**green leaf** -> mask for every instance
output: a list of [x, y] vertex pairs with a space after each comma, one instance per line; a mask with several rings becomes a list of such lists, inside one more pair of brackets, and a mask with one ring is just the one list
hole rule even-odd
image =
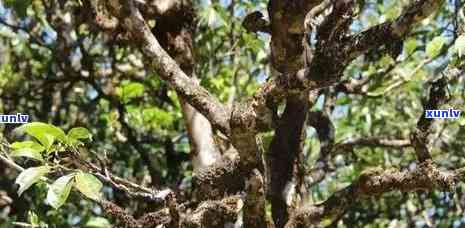
[[35, 226], [39, 226], [40, 222], [40, 221], [37, 214], [35, 212], [31, 211], [29, 211], [28, 214], [28, 219], [31, 225]]
[[170, 113], [162, 109], [155, 107], [151, 107], [153, 108], [147, 108], [142, 110], [142, 116], [144, 123], [144, 124], [148, 124], [156, 127], [157, 126], [169, 127], [173, 123], [174, 119], [173, 115]]
[[459, 57], [465, 56], [465, 35], [460, 35], [456, 40], [454, 46], [454, 52], [456, 52], [457, 53]]
[[26, 148], [30, 148], [35, 150], [39, 152], [41, 152], [45, 150], [45, 148], [41, 145], [36, 142], [32, 141], [24, 141], [22, 142], [13, 142], [15, 143], [11, 144], [11, 148], [15, 150], [18, 149]]
[[55, 126], [49, 124], [38, 122], [33, 122], [31, 123], [25, 124], [16, 129], [20, 131], [21, 132], [25, 132], [29, 135], [35, 138], [48, 150], [54, 142], [56, 139], [62, 142], [66, 142], [66, 136], [64, 132], [59, 128]]
[[74, 139], [84, 139], [91, 138], [92, 136], [88, 129], [82, 127], [78, 127], [76, 128], [72, 128], [68, 133], [68, 138], [70, 137]]
[[89, 219], [89, 220], [85, 225], [85, 227], [92, 228], [110, 228], [111, 226], [110, 222], [106, 219], [102, 217], [93, 217]]
[[444, 45], [446, 41], [444, 37], [438, 36], [437, 35], [432, 41], [427, 44], [426, 51], [427, 55], [431, 58], [433, 58], [440, 54], [441, 50]]
[[127, 83], [123, 83], [123, 86], [117, 89], [117, 93], [122, 99], [126, 104], [130, 99], [142, 96], [144, 92], [144, 88], [143, 84], [135, 82], [131, 82]]
[[66, 201], [70, 193], [71, 189], [73, 185], [75, 174], [71, 174], [69, 175], [63, 176], [57, 179], [53, 184], [49, 186], [49, 189], [47, 195], [46, 202], [51, 206], [56, 209], [60, 208]]
[[391, 20], [395, 18], [400, 14], [401, 10], [401, 5], [393, 3], [395, 4], [391, 5], [385, 13], [384, 16], [385, 16], [387, 20]]
[[417, 47], [417, 40], [412, 38], [413, 39], [408, 39], [408, 40], [404, 42], [404, 47], [406, 51], [407, 54], [409, 55], [414, 53]]
[[29, 168], [25, 170], [20, 174], [18, 176], [16, 179], [15, 184], [19, 184], [18, 195], [22, 196], [22, 193], [38, 181], [39, 181], [41, 177], [45, 176], [50, 170], [51, 169], [47, 166], [41, 166], [39, 167]]
[[16, 142], [11, 145], [11, 147], [13, 150], [11, 154], [12, 156], [17, 157], [26, 157], [41, 161], [43, 161], [43, 158], [41, 154], [45, 149], [43, 146], [33, 141], [26, 141], [22, 142]]
[[76, 175], [75, 182], [75, 187], [83, 194], [87, 197], [94, 200], [98, 200], [102, 198], [101, 191], [103, 184], [94, 175], [86, 173], [80, 172]]
[[225, 22], [218, 13], [213, 6], [210, 6], [201, 14], [202, 22], [213, 28], [217, 28], [221, 26], [225, 25]]
[[78, 128], [73, 128], [68, 132], [67, 137], [67, 141], [71, 144], [73, 145], [81, 143], [79, 140], [80, 139], [85, 139], [89, 138], [90, 139], [92, 138], [92, 134], [90, 133], [88, 129], [81, 127], [76, 127]]
[[27, 10], [28, 6], [32, 4], [32, 0], [6, 0], [4, 4], [8, 7], [12, 7], [16, 13], [19, 17], [23, 18], [27, 16]]

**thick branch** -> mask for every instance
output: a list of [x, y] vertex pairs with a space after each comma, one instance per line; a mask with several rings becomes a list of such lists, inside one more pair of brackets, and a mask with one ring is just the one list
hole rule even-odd
[[245, 197], [243, 214], [243, 219], [244, 227], [265, 228], [267, 227], [265, 212], [265, 203], [266, 203], [263, 177], [260, 172], [256, 169], [254, 169], [246, 181], [246, 193]]
[[[330, 49], [327, 48], [328, 44], [325, 44], [325, 48], [318, 48], [319, 52], [315, 53], [313, 59], [312, 63], [309, 68], [302, 69], [285, 77], [276, 77], [266, 83], [257, 93], [255, 97], [259, 111], [268, 111], [262, 106], [266, 106], [267, 102], [274, 103], [278, 103], [286, 97], [286, 94], [299, 93], [307, 89], [313, 90], [330, 86], [339, 81], [341, 74], [347, 65], [355, 58], [371, 50], [375, 49], [403, 38], [414, 26], [434, 12], [445, 1], [441, 0], [416, 0], [411, 5], [400, 17], [393, 21], [384, 23], [373, 27], [365, 31], [350, 37], [339, 37], [343, 40], [334, 43]], [[333, 38], [339, 36], [329, 36]]]
[[[293, 215], [286, 227], [307, 227], [316, 224], [324, 219], [328, 219], [332, 220], [343, 215], [348, 208], [358, 200], [369, 197], [376, 196], [393, 191], [409, 192], [421, 190], [430, 191], [435, 189], [448, 190], [453, 190], [457, 181], [465, 181], [465, 168], [461, 168], [452, 172], [448, 171], [440, 171], [432, 162], [427, 146], [427, 136], [431, 125], [431, 121], [425, 118], [425, 113], [417, 124], [417, 130], [412, 135], [411, 144], [415, 149], [420, 163], [417, 169], [412, 171], [401, 171], [393, 170], [373, 169], [366, 171], [360, 176], [358, 180], [348, 187], [337, 192], [328, 199], [322, 203], [305, 207]], [[462, 75], [463, 71], [455, 69], [450, 69], [445, 71], [445, 75], [432, 83], [429, 100], [425, 103], [425, 109], [434, 109], [447, 100], [446, 88], [448, 80], [451, 80]], [[362, 144], [370, 146], [374, 145], [378, 146], [401, 147], [410, 145], [407, 140], [360, 139], [348, 144]]]
[[[197, 84], [199, 83], [194, 72], [195, 61], [193, 43], [193, 29], [195, 26], [193, 7], [191, 1], [169, 0], [171, 1], [151, 1], [149, 4], [153, 7], [145, 7], [140, 10], [148, 11], [152, 8], [162, 16], [156, 18], [156, 26], [152, 29], [152, 33], [154, 34], [162, 47], [177, 63], [181, 68], [183, 72], [192, 78]], [[180, 102], [187, 132], [189, 139], [192, 163], [194, 172], [198, 171], [200, 168], [208, 166], [221, 158], [221, 154], [215, 141], [212, 127], [209, 121], [193, 107], [186, 102], [181, 97]], [[168, 164], [178, 165], [174, 162], [167, 159]]]
[[421, 190], [430, 191], [434, 189], [451, 190], [455, 187], [456, 183], [460, 178], [463, 182], [463, 169], [459, 169], [454, 172], [441, 171], [430, 162], [426, 162], [419, 165], [416, 170], [412, 171], [384, 170], [380, 168], [368, 170], [361, 174], [358, 180], [351, 185], [335, 193], [328, 199], [322, 203], [302, 208], [294, 215], [286, 226], [287, 228], [298, 227], [309, 227], [318, 223], [324, 219], [328, 219], [332, 220], [343, 214], [353, 204], [362, 199], [380, 195], [392, 191], [411, 192]]
[[193, 179], [194, 187], [196, 192], [196, 196], [199, 200], [212, 199], [221, 199], [225, 195], [234, 194], [244, 189], [244, 175], [247, 174], [243, 171], [239, 165], [239, 159], [231, 160], [224, 158], [221, 160], [216, 162], [212, 165], [204, 168], [195, 173]]
[[212, 124], [215, 127], [228, 136], [230, 132], [229, 121], [230, 113], [228, 109], [224, 106], [206, 90], [185, 74], [177, 64], [160, 45], [158, 41], [152, 33], [141, 14], [132, 1], [128, 1], [127, 3], [123, 3], [124, 6], [123, 13], [119, 16], [124, 17], [126, 29], [131, 32], [132, 37], [139, 43], [142, 51], [146, 56], [150, 58], [152, 65], [162, 79], [169, 83], [172, 88], [184, 99], [206, 117]]
[[227, 224], [234, 224], [235, 220], [237, 217], [240, 207], [241, 201], [238, 196], [232, 196], [216, 201], [206, 201], [200, 204], [200, 205], [194, 212], [187, 214], [182, 218], [181, 227], [198, 228], [207, 228], [226, 227]]
[[153, 227], [153, 228], [158, 227], [161, 225], [165, 225], [165, 228], [172, 220], [168, 208], [165, 208], [158, 211], [150, 213], [148, 213], [137, 219], [138, 223], [142, 225], [142, 227], [146, 228]]
[[136, 228], [141, 228], [142, 226], [140, 222], [138, 221], [131, 215], [122, 208], [115, 204], [111, 202], [106, 200], [103, 200], [99, 203], [106, 215], [116, 219], [121, 223], [119, 227]]
[[269, 191], [268, 196], [271, 202], [272, 214], [276, 227], [283, 227], [288, 219], [288, 209], [292, 204], [292, 199], [295, 192], [294, 165], [298, 162], [298, 158], [302, 151], [305, 138], [305, 124], [309, 107], [308, 97], [299, 96], [289, 97], [286, 103], [286, 107], [280, 119], [268, 152], [266, 157], [269, 173]]

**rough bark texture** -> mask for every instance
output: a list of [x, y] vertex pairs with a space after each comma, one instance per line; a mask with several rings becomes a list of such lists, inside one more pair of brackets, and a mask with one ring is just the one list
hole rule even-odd
[[[193, 7], [191, 1], [160, 1], [151, 3], [155, 7], [149, 7], [145, 8], [156, 12], [148, 12], [149, 15], [153, 14], [157, 21], [157, 25], [153, 30], [153, 32], [163, 48], [178, 64], [184, 73], [189, 76], [198, 84], [196, 75], [194, 73], [194, 67], [195, 63], [193, 41], [193, 33], [195, 28]], [[180, 100], [191, 147], [191, 154], [194, 170], [195, 171], [212, 164], [219, 159], [221, 155], [214, 141], [213, 130], [209, 121], [193, 107], [182, 98]]]
[[229, 135], [230, 129], [228, 121], [230, 111], [206, 90], [197, 84], [195, 80], [189, 77], [161, 46], [159, 42], [149, 28], [142, 15], [133, 1], [129, 1], [113, 7], [114, 13], [124, 20], [123, 25], [130, 33], [132, 38], [139, 43], [141, 51], [150, 59], [150, 63], [156, 70], [161, 78], [167, 82], [178, 94], [201, 113], [209, 119], [212, 125], [227, 135]]
[[328, 165], [328, 160], [331, 152], [332, 152], [334, 144], [335, 132], [334, 126], [329, 117], [327, 113], [319, 112], [310, 112], [309, 117], [308, 124], [313, 127], [316, 131], [320, 142], [320, 148], [319, 157], [314, 165], [308, 174], [309, 183], [310, 187], [322, 181], [326, 174], [329, 168]]
[[[359, 200], [392, 191], [406, 192], [438, 189], [451, 190], [459, 179], [463, 178], [465, 172], [461, 169], [452, 172], [440, 171], [430, 159], [427, 136], [432, 122], [421, 116], [411, 140], [361, 139], [335, 144], [334, 139], [334, 127], [329, 116], [332, 109], [330, 90], [319, 90], [337, 84], [335, 91], [341, 90], [359, 92], [362, 84], [341, 82], [342, 72], [358, 56], [386, 45], [401, 41], [415, 25], [438, 9], [444, 1], [426, 0], [416, 0], [396, 19], [370, 28], [357, 34], [349, 35], [349, 28], [355, 15], [355, 0], [328, 1], [290, 1], [270, 0], [268, 5], [269, 23], [257, 12], [249, 15], [243, 25], [250, 32], [265, 32], [271, 34], [271, 66], [280, 74], [268, 80], [252, 97], [235, 103], [231, 109], [221, 103], [191, 77], [193, 71], [192, 20], [191, 9], [186, 10], [183, 1], [156, 0], [147, 2], [114, 0], [105, 5], [112, 16], [99, 23], [111, 32], [121, 29], [126, 31], [144, 54], [152, 69], [181, 96], [191, 144], [197, 155], [192, 159], [197, 173], [194, 177], [196, 208], [184, 210], [172, 196], [163, 210], [146, 215], [137, 220], [112, 204], [104, 204], [105, 211], [129, 227], [150, 226], [157, 224], [168, 224], [173, 227], [222, 227], [236, 223], [238, 217], [242, 218], [243, 227], [268, 227], [265, 210], [266, 198], [270, 201], [274, 226], [279, 227], [309, 227], [327, 219], [331, 221], [341, 216], [351, 205]], [[296, 164], [302, 152], [302, 144], [307, 123], [316, 130], [321, 146], [317, 162], [307, 174], [311, 178], [310, 185], [318, 183], [325, 178], [328, 171], [327, 160], [338, 151], [355, 146], [414, 147], [419, 161], [417, 169], [408, 171], [371, 169], [362, 173], [356, 182], [336, 192], [324, 202], [295, 208], [290, 199], [295, 191]], [[233, 158], [220, 158], [212, 138], [212, 129], [217, 129], [226, 136], [239, 155]], [[426, 109], [433, 109], [445, 102], [447, 81], [443, 78], [433, 83]], [[266, 173], [260, 145], [257, 141], [258, 133], [275, 129], [275, 135], [266, 156], [267, 160]], [[311, 98], [310, 94], [326, 91], [325, 97], [328, 101], [322, 112], [307, 113], [317, 96]], [[157, 25], [152, 32], [143, 17], [157, 17]], [[276, 108], [285, 101], [286, 106], [282, 115], [277, 118]], [[307, 33], [315, 36], [316, 44], [306, 43]], [[314, 17], [320, 13], [323, 20], [317, 23]]]
[[305, 137], [304, 130], [305, 122], [308, 109], [309, 103], [306, 99], [290, 98], [287, 102], [286, 107], [281, 117], [269, 150], [267, 155], [268, 161], [268, 169], [270, 171], [269, 195], [272, 208], [272, 213], [274, 222], [277, 227], [283, 227], [288, 217], [289, 211], [288, 207], [292, 207], [293, 202], [292, 200], [296, 191], [294, 176], [294, 165], [297, 161], [298, 156], [302, 151], [302, 144]]
[[428, 149], [428, 138], [427, 138], [430, 133], [430, 129], [434, 119], [426, 119], [426, 110], [431, 110], [438, 109], [440, 105], [446, 102], [447, 96], [447, 81], [448, 81], [446, 77], [441, 77], [432, 83], [430, 91], [428, 100], [424, 107], [424, 111], [417, 124], [417, 128], [411, 136], [411, 140], [412, 144], [415, 149], [418, 161], [423, 162], [432, 159]]
[[286, 226], [287, 228], [298, 227], [310, 227], [315, 225], [324, 219], [328, 219], [332, 220], [336, 218], [346, 211], [346, 209], [358, 201], [364, 198], [377, 196], [392, 191], [411, 192], [421, 190], [430, 191], [435, 188], [446, 190], [452, 189], [458, 179], [458, 173], [462, 171], [454, 172], [444, 172], [439, 170], [430, 162], [425, 162], [420, 165], [416, 171], [403, 171], [378, 169], [376, 168], [364, 171], [355, 183], [335, 193], [328, 199], [322, 203], [302, 208], [294, 214]]
[[[305, 137], [305, 123], [308, 110], [310, 108], [307, 91], [302, 94], [291, 96], [287, 98], [286, 107], [275, 128], [275, 134], [266, 157], [270, 177], [268, 198], [269, 198], [272, 206], [272, 215], [274, 223], [277, 227], [283, 227], [286, 222], [294, 204], [293, 200], [296, 193], [295, 166], [302, 151], [302, 144]], [[304, 67], [304, 49], [302, 42], [304, 35], [303, 23], [305, 14], [315, 5], [320, 1], [298, 1], [292, 2], [271, 0], [268, 6], [268, 12], [270, 16], [271, 38], [271, 57], [272, 65], [277, 71], [286, 75], [295, 73], [300, 69]], [[282, 75], [277, 75], [277, 77], [282, 77]]]
[[188, 214], [184, 217], [180, 227], [198, 228], [209, 227], [225, 227], [229, 224], [234, 224], [238, 213], [238, 209], [241, 202], [240, 197], [228, 197], [220, 201], [206, 201], [200, 204], [198, 208], [194, 211]]
[[258, 169], [254, 169], [248, 178], [246, 182], [246, 186], [244, 208], [244, 214], [243, 221], [244, 227], [250, 227], [263, 228], [267, 227], [267, 224], [265, 214], [265, 198], [264, 181], [263, 177]]

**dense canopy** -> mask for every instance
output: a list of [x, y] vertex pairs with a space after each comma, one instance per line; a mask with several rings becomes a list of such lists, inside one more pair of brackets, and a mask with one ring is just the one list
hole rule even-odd
[[465, 118], [462, 111], [465, 106], [465, 0], [81, 0], [0, 0], [0, 122], [0, 227], [244, 227], [249, 228], [348, 227], [465, 227]]

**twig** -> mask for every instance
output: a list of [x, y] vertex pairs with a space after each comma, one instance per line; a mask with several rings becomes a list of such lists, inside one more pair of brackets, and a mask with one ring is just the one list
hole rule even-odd
[[0, 160], [1, 160], [9, 166], [15, 169], [20, 172], [24, 171], [25, 169], [15, 163], [6, 157], [5, 157], [2, 155], [0, 155]]

